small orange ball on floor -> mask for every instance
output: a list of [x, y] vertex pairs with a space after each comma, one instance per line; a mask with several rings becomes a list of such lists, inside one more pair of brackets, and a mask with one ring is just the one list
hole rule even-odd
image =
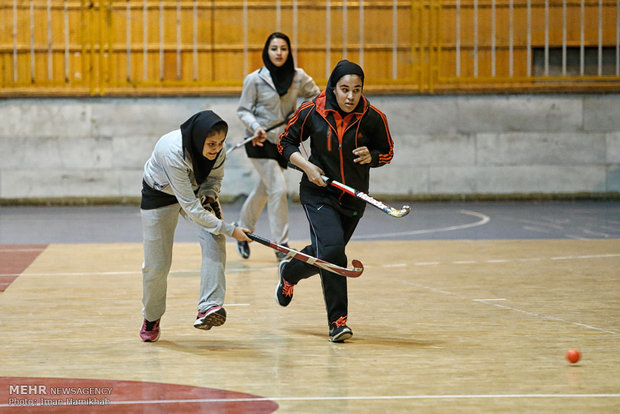
[[580, 359], [581, 355], [579, 351], [576, 349], [569, 349], [566, 354], [566, 358], [569, 362], [573, 363], [577, 363]]

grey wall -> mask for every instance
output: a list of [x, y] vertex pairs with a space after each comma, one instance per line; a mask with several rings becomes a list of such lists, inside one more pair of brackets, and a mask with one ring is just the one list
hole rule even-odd
[[[612, 194], [620, 191], [620, 94], [608, 95], [404, 96], [369, 96], [370, 101], [387, 115], [395, 143], [395, 155], [392, 164], [372, 171], [371, 193], [390, 196], [415, 197], [545, 194]], [[8, 99], [0, 101], [0, 201], [14, 200], [86, 198], [129, 199], [139, 196], [142, 167], [158, 138], [201, 109], [213, 109], [229, 123], [229, 142], [235, 144], [243, 138], [244, 132], [235, 114], [237, 98], [207, 97], [197, 98], [123, 99]], [[233, 197], [248, 193], [257, 179], [243, 149], [231, 153], [228, 162], [222, 196]], [[297, 192], [298, 172], [288, 171], [289, 191], [294, 196]]]

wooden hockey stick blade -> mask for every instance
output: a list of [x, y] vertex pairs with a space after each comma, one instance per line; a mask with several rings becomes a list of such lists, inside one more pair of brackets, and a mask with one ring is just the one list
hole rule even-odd
[[363, 264], [358, 260], [352, 260], [353, 269], [348, 269], [312, 256], [303, 253], [281, 245], [252, 233], [247, 233], [248, 237], [257, 242], [285, 254], [287, 258], [294, 258], [322, 269], [327, 270], [345, 277], [357, 278], [361, 275], [364, 269]]

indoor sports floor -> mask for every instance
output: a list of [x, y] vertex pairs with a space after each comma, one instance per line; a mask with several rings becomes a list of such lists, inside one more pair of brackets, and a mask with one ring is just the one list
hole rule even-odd
[[[280, 308], [273, 299], [278, 267], [272, 250], [253, 242], [250, 260], [240, 259], [230, 238], [228, 243], [226, 324], [208, 331], [194, 329], [199, 280], [200, 251], [193, 228], [180, 219], [160, 341], [144, 344], [137, 335], [141, 324], [141, 231], [138, 207], [0, 207], [0, 412], [201, 413], [507, 413], [620, 413], [620, 202], [581, 202], [416, 203], [407, 217], [396, 220], [369, 206], [348, 248], [349, 259], [361, 259], [366, 269], [360, 278], [349, 280], [349, 324], [355, 336], [344, 344], [329, 343], [326, 317], [318, 276], [300, 283], [288, 308]], [[308, 238], [307, 223], [298, 204], [290, 204], [291, 246], [300, 249]], [[564, 358], [567, 349], [580, 349], [583, 359], [573, 365]], [[240, 204], [223, 205], [226, 220], [237, 219]], [[255, 233], [269, 238], [266, 211]]]

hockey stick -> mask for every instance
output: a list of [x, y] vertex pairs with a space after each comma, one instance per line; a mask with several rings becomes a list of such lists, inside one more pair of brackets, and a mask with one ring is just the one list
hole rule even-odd
[[358, 260], [352, 260], [353, 269], [348, 269], [312, 256], [303, 253], [281, 245], [251, 233], [245, 233], [248, 237], [257, 242], [280, 252], [286, 254], [286, 258], [293, 258], [312, 265], [319, 268], [333, 272], [346, 277], [356, 278], [360, 276], [364, 269], [363, 264]]
[[[396, 209], [374, 198], [369, 195], [323, 175], [321, 177], [326, 183], [366, 202], [388, 214], [393, 217], [400, 218], [406, 216], [411, 210], [410, 206], [405, 205], [400, 209]], [[303, 170], [289, 162], [288, 166], [302, 172]]]
[[[237, 144], [230, 148], [226, 151], [226, 155], [228, 155], [233, 151], [241, 147], [250, 142], [251, 142], [254, 137], [255, 136], [248, 136], [241, 142]], [[287, 123], [288, 121], [288, 116], [286, 119], [266, 129], [265, 132], [268, 132], [278, 127]]]

